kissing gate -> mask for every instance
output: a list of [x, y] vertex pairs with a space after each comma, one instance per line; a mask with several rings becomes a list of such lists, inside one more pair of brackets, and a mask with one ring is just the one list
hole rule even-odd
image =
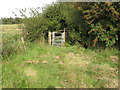
[[50, 32], [48, 33], [48, 37], [49, 39], [48, 40], [50, 45], [58, 47], [60, 46], [64, 46], [65, 44], [65, 38], [66, 34], [65, 36], [65, 31], [61, 30], [63, 31], [54, 32]]

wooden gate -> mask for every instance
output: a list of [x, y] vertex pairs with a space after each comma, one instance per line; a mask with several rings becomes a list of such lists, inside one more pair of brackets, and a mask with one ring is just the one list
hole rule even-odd
[[48, 38], [49, 36], [49, 44], [56, 47], [63, 46], [64, 46], [65, 42], [65, 32], [64, 31], [61, 31], [57, 32], [49, 32], [48, 36], [49, 34]]

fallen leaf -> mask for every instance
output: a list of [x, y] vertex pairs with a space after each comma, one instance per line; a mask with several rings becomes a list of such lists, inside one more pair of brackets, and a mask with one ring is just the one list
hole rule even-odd
[[55, 56], [55, 59], [60, 59], [60, 57], [59, 56]]

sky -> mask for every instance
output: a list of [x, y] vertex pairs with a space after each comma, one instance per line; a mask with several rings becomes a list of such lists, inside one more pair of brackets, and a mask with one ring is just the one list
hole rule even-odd
[[[31, 8], [42, 7], [46, 5], [47, 4], [52, 4], [50, 3], [58, 1], [56, 0], [1, 0], [0, 3], [0, 18], [3, 17], [1, 18], [8, 17], [13, 17], [14, 19], [15, 15], [11, 12], [15, 12], [18, 16], [19, 18], [20, 16], [21, 15], [17, 12], [20, 11], [16, 9], [25, 8]], [[77, 1], [77, 0], [60, 0], [63, 1]], [[82, 1], [83, 0], [79, 0], [78, 1]], [[88, 1], [90, 0], [85, 0]], [[116, 0], [118, 1], [120, 0]]]
[[19, 18], [20, 16], [20, 14], [19, 14], [17, 9], [26, 8], [31, 8], [42, 7], [46, 5], [47, 4], [52, 4], [50, 3], [57, 1], [55, 0], [1, 0], [0, 3], [1, 3], [0, 6], [0, 18], [9, 17], [10, 17], [14, 18], [15, 16], [12, 12], [18, 13], [17, 14]]

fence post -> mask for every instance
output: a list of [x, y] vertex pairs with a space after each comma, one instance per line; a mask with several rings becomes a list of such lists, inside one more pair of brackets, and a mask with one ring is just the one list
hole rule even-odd
[[24, 39], [25, 38], [21, 37], [21, 42], [22, 40], [24, 50], [26, 50]]
[[48, 35], [48, 42], [50, 46], [51, 44], [51, 32], [49, 30]]
[[64, 32], [63, 36], [64, 34], [63, 39], [63, 46], [65, 46], [66, 34], [66, 28], [64, 28]]

